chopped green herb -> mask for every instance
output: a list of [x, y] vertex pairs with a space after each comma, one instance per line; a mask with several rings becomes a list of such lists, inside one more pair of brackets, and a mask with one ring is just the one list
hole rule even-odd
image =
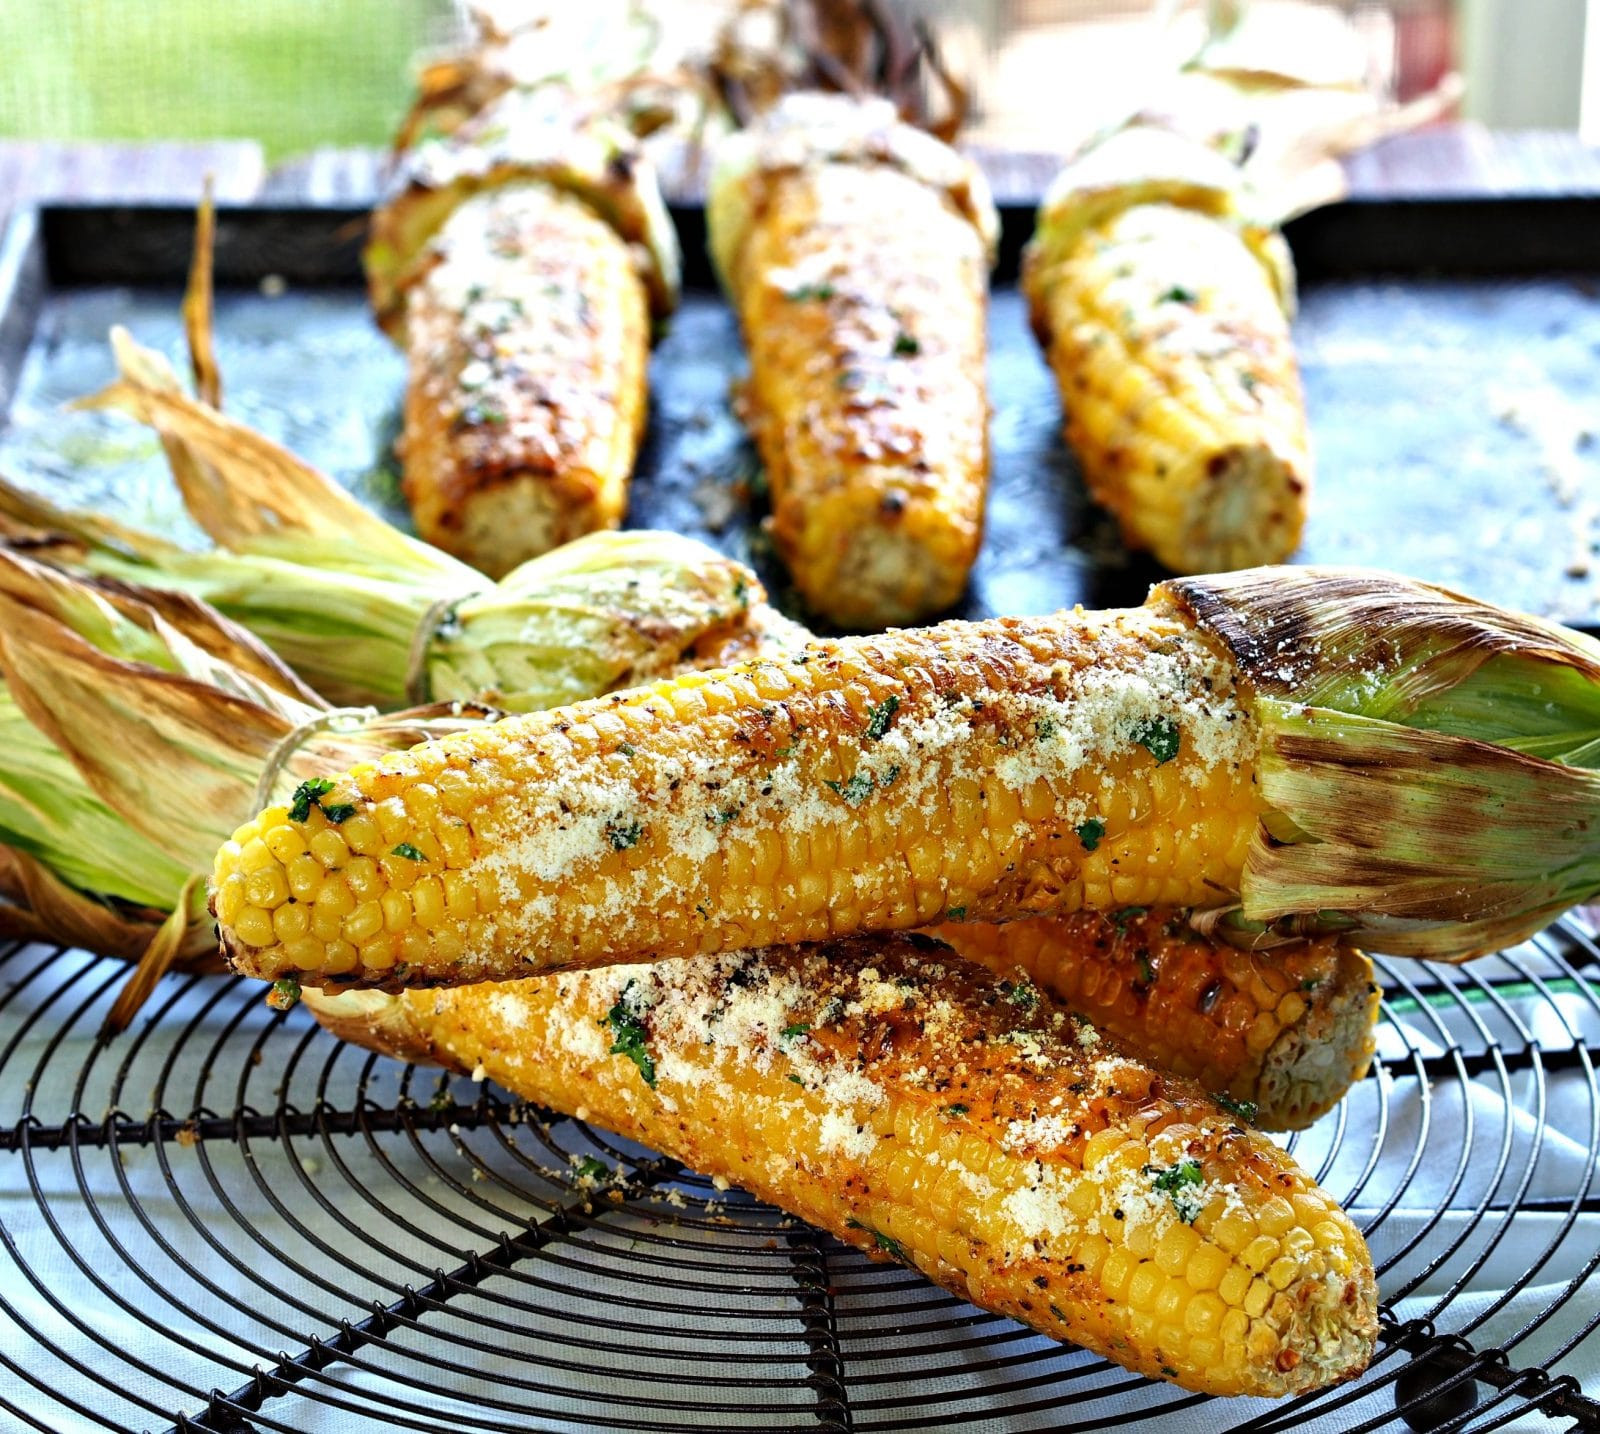
[[654, 1089], [656, 1082], [656, 1069], [654, 1060], [647, 1046], [647, 1035], [642, 1019], [644, 1009], [636, 980], [630, 979], [601, 1023], [609, 1027], [614, 1038], [608, 1054], [622, 1055], [634, 1062], [646, 1084]]
[[1198, 301], [1198, 295], [1193, 291], [1180, 285], [1175, 285], [1159, 296], [1159, 302], [1171, 302], [1192, 305]]
[[299, 1002], [301, 995], [301, 988], [298, 979], [290, 976], [273, 981], [267, 999], [268, 1006], [280, 1011], [287, 1011]]
[[868, 774], [856, 773], [844, 782], [825, 779], [825, 785], [837, 794], [850, 806], [860, 805], [871, 794], [875, 787], [874, 779]]
[[419, 849], [410, 843], [402, 842], [392, 848], [391, 855], [401, 857], [416, 862], [426, 862], [429, 858]]
[[1300, 991], [1304, 993], [1310, 993], [1315, 991], [1322, 983], [1320, 978], [1307, 978], [1300, 983]]
[[788, 1081], [804, 1088], [804, 1082], [798, 1075], [790, 1074], [786, 1078]]
[[1002, 980], [1000, 984], [1001, 993], [1007, 1001], [1025, 1012], [1033, 1010], [1038, 1004], [1039, 994], [1036, 988], [1026, 981], [1013, 982]]
[[356, 805], [348, 803], [342, 803], [329, 806], [323, 805], [320, 809], [325, 817], [333, 824], [339, 825], [356, 813]]
[[611, 1171], [602, 1161], [591, 1155], [586, 1155], [574, 1165], [574, 1172], [578, 1180], [593, 1182], [603, 1181], [609, 1178]]
[[1213, 1093], [1213, 1098], [1221, 1108], [1248, 1123], [1253, 1123], [1257, 1117], [1258, 1105], [1252, 1101], [1235, 1099], [1225, 1092]]
[[1055, 736], [1059, 729], [1058, 721], [1054, 716], [1046, 715], [1035, 720], [1035, 734], [1037, 739], [1042, 741], [1047, 740]]
[[624, 742], [619, 744], [616, 750], [620, 754], [630, 758], [636, 754], [636, 750], [630, 743]]
[[904, 1263], [910, 1263], [905, 1251], [899, 1243], [880, 1231], [853, 1218], [849, 1218], [846, 1223], [849, 1228], [858, 1229], [872, 1236], [880, 1249]]
[[443, 1112], [450, 1109], [454, 1103], [452, 1094], [448, 1087], [442, 1087], [434, 1092], [429, 1102], [429, 1109], [435, 1112]]
[[880, 741], [886, 734], [900, 705], [900, 697], [891, 694], [880, 703], [875, 705], [869, 710], [865, 738], [869, 741]]
[[1180, 731], [1175, 722], [1165, 717], [1155, 717], [1138, 723], [1131, 734], [1133, 742], [1147, 749], [1159, 764], [1164, 764], [1177, 756], [1180, 748]]
[[800, 285], [791, 290], [785, 291], [785, 297], [790, 300], [799, 302], [810, 301], [820, 301], [825, 302], [835, 297], [836, 289], [832, 284], [824, 282]]
[[964, 905], [947, 908], [944, 919], [955, 922], [961, 922], [965, 920], [968, 908]]
[[1249, 393], [1254, 394], [1258, 383], [1257, 376], [1253, 373], [1247, 371], [1240, 374], [1240, 382], [1242, 387]]
[[312, 806], [320, 803], [321, 797], [331, 791], [334, 784], [331, 779], [324, 777], [316, 777], [301, 783], [292, 794], [289, 816], [292, 821], [303, 823], [308, 820]]
[[811, 1024], [797, 1022], [786, 1025], [780, 1032], [780, 1040], [786, 1042], [791, 1041], [808, 1034], [811, 1029]]
[[912, 333], [902, 330], [896, 334], [892, 350], [894, 357], [907, 357], [919, 355], [921, 349], [920, 342]]
[[1151, 1178], [1152, 1187], [1159, 1192], [1167, 1194], [1171, 1199], [1179, 1219], [1185, 1224], [1192, 1224], [1204, 1207], [1192, 1187], [1200, 1187], [1203, 1183], [1203, 1172], [1198, 1160], [1186, 1159], [1169, 1167], [1144, 1166], [1142, 1173]]
[[1104, 823], [1097, 818], [1091, 818], [1074, 829], [1086, 851], [1091, 852], [1096, 850], [1106, 831]]
[[902, 769], [900, 765], [892, 764], [879, 780], [879, 789], [886, 790], [902, 775]]
[[818, 1018], [820, 1024], [827, 1025], [843, 1019], [846, 1009], [846, 1004], [842, 997], [834, 996], [827, 1002]]
[[614, 850], [621, 851], [632, 847], [638, 843], [644, 830], [643, 824], [637, 821], [625, 822], [618, 818], [607, 823], [605, 832]]
[[736, 806], [721, 809], [710, 814], [708, 818], [714, 826], [722, 826], [734, 820], [739, 814], [740, 808]]
[[733, 592], [734, 599], [741, 609], [748, 608], [749, 603], [748, 596], [748, 585], [743, 577], [738, 577], [735, 582]]
[[1170, 1366], [1163, 1363], [1160, 1367], [1160, 1372], [1165, 1376], [1172, 1378], [1178, 1378], [1178, 1370]]
[[1156, 983], [1156, 973], [1147, 951], [1141, 950], [1135, 954], [1135, 963], [1139, 970], [1138, 986], [1146, 990]]
[[1129, 906], [1111, 913], [1111, 918], [1114, 923], [1119, 936], [1125, 936], [1130, 922], [1139, 917], [1147, 914], [1149, 908], [1141, 906]]
[[458, 421], [459, 426], [497, 426], [508, 423], [508, 417], [504, 410], [482, 401], [474, 401], [461, 411]]
[[970, 1107], [963, 1103], [953, 1103], [943, 1107], [943, 1113], [948, 1117], [954, 1119], [962, 1118], [968, 1114]]

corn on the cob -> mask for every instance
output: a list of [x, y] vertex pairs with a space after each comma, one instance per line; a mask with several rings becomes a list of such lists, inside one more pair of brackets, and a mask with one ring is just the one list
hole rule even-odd
[[741, 1186], [874, 1255], [900, 1260], [973, 1302], [1090, 1348], [1138, 1372], [1215, 1394], [1281, 1395], [1349, 1378], [1366, 1364], [1376, 1331], [1374, 1277], [1363, 1239], [1346, 1215], [1271, 1142], [1234, 1120], [1192, 1085], [1128, 1060], [1030, 986], [1001, 981], [931, 942], [896, 939], [752, 952], [438, 992], [311, 996], [313, 1011], [335, 1032], [390, 1053], [487, 1075], [520, 1095], [591, 1120]]
[[995, 218], [979, 172], [937, 140], [898, 122], [888, 101], [800, 93], [782, 101], [757, 129], [732, 136], [721, 148], [707, 203], [711, 245], [742, 324], [751, 364], [743, 399], [772, 493], [774, 541], [809, 606], [837, 624], [859, 628], [917, 621], [952, 605], [963, 589], [979, 547], [988, 470], [985, 308]]
[[1177, 572], [1203, 572], [1283, 560], [1299, 545], [1311, 475], [1307, 422], [1287, 320], [1293, 299], [1292, 273], [1282, 237], [1240, 217], [1237, 172], [1198, 143], [1137, 130], [1123, 132], [1064, 174], [1043, 207], [1023, 275], [1034, 324], [1059, 385], [1070, 443], [1093, 496], [1116, 515], [1125, 540]]
[[646, 296], [626, 242], [582, 200], [540, 182], [482, 192], [461, 204], [432, 243], [436, 263], [409, 293], [405, 340], [411, 372], [405, 402], [402, 445], [405, 491], [421, 536], [497, 578], [524, 560], [592, 531], [616, 528], [625, 514], [627, 483], [645, 424], [650, 322]]
[[[787, 660], [755, 662], [525, 718], [353, 772], [317, 805], [269, 808], [218, 855], [216, 908], [233, 960], [251, 974], [311, 973], [382, 982], [475, 980], [580, 965], [813, 939], [852, 931], [926, 925], [954, 908], [975, 919], [1004, 919], [1043, 909], [1203, 903], [1211, 892], [1233, 889], [1257, 820], [1252, 768], [1258, 736], [1227, 665], [1169, 604], [1161, 608], [938, 628], [813, 646]], [[316, 902], [313, 932], [339, 954], [307, 939], [286, 947], [271, 940], [271, 909], [250, 898], [257, 885], [277, 898]], [[388, 855], [402, 841], [424, 854], [420, 863]], [[1075, 828], [1103, 825], [1095, 851]], [[377, 870], [350, 886], [350, 862]]]
[[1331, 1108], [1370, 1065], [1379, 995], [1369, 958], [1329, 937], [1252, 953], [1200, 935], [1190, 926], [1184, 912], [1133, 909], [1111, 915], [1092, 913], [1026, 919], [1001, 925], [947, 922], [928, 932], [1001, 976], [1022, 973], [1137, 1056], [1237, 1102], [1260, 1129], [1303, 1129]]
[[668, 313], [676, 300], [677, 246], [648, 161], [627, 131], [557, 84], [506, 94], [452, 135], [423, 145], [411, 159], [399, 194], [375, 213], [366, 258], [375, 312], [407, 349], [410, 365], [403, 440], [405, 488], [425, 537], [495, 576], [581, 533], [618, 526], [644, 421], [651, 319]]
[[[1346, 930], [1400, 953], [1462, 957], [1521, 938], [1600, 889], [1600, 778], [1588, 734], [1600, 727], [1600, 643], [1421, 584], [1347, 569], [1268, 569], [1160, 584], [1142, 609], [970, 623], [816, 644], [784, 660], [760, 660], [508, 721], [356, 767], [313, 798], [265, 810], [217, 853], [213, 898], [224, 945], [241, 971], [373, 984], [449, 983], [931, 924], [1138, 905], [1239, 906], [1242, 921]], [[287, 946], [273, 938], [272, 911], [290, 897], [315, 904], [310, 932]]]

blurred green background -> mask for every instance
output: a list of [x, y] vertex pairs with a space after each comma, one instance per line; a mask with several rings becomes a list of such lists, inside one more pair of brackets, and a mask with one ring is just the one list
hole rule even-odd
[[0, 0], [0, 137], [69, 139], [254, 138], [262, 142], [269, 162], [322, 145], [384, 145], [412, 95], [415, 55], [420, 48], [447, 43], [460, 31], [450, 0]]

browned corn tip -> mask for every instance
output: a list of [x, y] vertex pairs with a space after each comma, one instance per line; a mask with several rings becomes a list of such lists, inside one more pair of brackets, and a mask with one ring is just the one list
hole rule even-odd
[[1288, 323], [1269, 272], [1234, 225], [1171, 205], [1151, 204], [1126, 209], [1087, 231], [1066, 256], [1029, 274], [1034, 317], [1060, 388], [1068, 436], [1096, 500], [1113, 510], [1128, 545], [1151, 550], [1165, 566], [1180, 572], [1217, 571], [1284, 560], [1299, 543], [1311, 473], [1307, 424]]
[[915, 622], [948, 608], [962, 592], [980, 544], [988, 467], [985, 355], [986, 258], [980, 233], [936, 190], [899, 172], [856, 165], [825, 165], [775, 176], [743, 250], [736, 301], [750, 354], [749, 415], [772, 493], [774, 540], [809, 607], [839, 625], [866, 629]]
[[1002, 973], [1019, 969], [1139, 1054], [1218, 1093], [1255, 1106], [1253, 1120], [1264, 1130], [1301, 1129], [1331, 1108], [1366, 1070], [1373, 1052], [1378, 993], [1369, 959], [1329, 938], [1256, 954], [1198, 935], [1180, 910], [1134, 910], [1027, 919], [1002, 925], [946, 924], [931, 931], [964, 955]]
[[406, 342], [410, 368], [402, 443], [405, 491], [423, 537], [494, 576], [588, 532], [617, 527], [626, 507], [627, 485], [644, 425], [650, 328], [647, 296], [627, 244], [587, 203], [547, 185], [487, 191], [463, 203], [431, 243], [436, 262], [410, 293]]

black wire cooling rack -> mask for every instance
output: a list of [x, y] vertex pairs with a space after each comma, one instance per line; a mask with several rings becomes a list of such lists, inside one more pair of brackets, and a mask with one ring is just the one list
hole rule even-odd
[[20, 1428], [191, 1431], [517, 1430], [1091, 1430], [1141, 1423], [1155, 1430], [1600, 1429], [1600, 1409], [1574, 1377], [1599, 1361], [1600, 953], [1591, 930], [1570, 918], [1534, 943], [1460, 969], [1386, 960], [1379, 1061], [1338, 1110], [1289, 1143], [1298, 1159], [1350, 1207], [1372, 1245], [1384, 1300], [1379, 1355], [1360, 1382], [1288, 1403], [1209, 1401], [1152, 1383], [957, 1301], [903, 1268], [880, 1266], [774, 1211], [583, 1123], [509, 1100], [493, 1088], [388, 1061], [332, 1039], [302, 1011], [270, 1012], [256, 984], [223, 977], [170, 978], [132, 1032], [106, 1043], [96, 1031], [127, 968], [75, 952], [31, 945], [0, 955], [0, 1415]]

